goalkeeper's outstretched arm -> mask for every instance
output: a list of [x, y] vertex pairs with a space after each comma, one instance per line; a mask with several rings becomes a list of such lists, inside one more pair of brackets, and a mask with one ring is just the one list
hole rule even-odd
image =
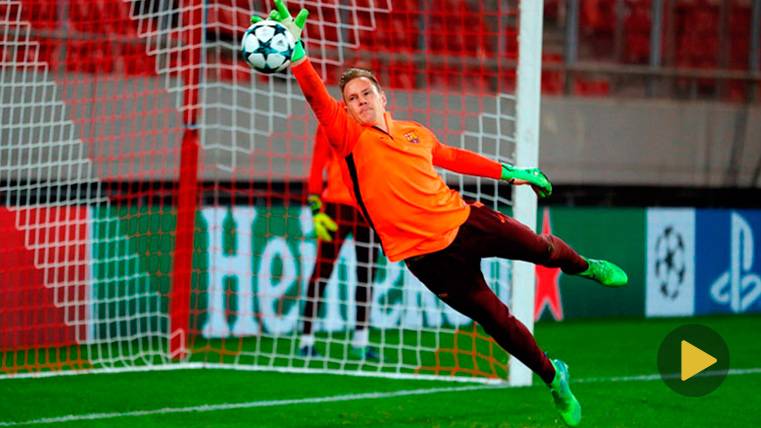
[[517, 168], [509, 164], [502, 164], [471, 151], [448, 146], [437, 141], [433, 154], [433, 164], [448, 170], [462, 174], [502, 180], [516, 185], [529, 184], [540, 198], [548, 197], [552, 191], [552, 186], [546, 175], [539, 168]]
[[[357, 141], [362, 130], [362, 126], [349, 119], [348, 115], [340, 103], [330, 95], [322, 80], [312, 65], [305, 51], [301, 36], [308, 14], [307, 9], [302, 9], [294, 20], [283, 0], [273, 0], [276, 8], [269, 14], [269, 18], [284, 25], [293, 36], [297, 46], [291, 58], [292, 62], [291, 69], [306, 99], [318, 120], [323, 125], [329, 141], [334, 150], [343, 157], [350, 152], [352, 144]], [[259, 19], [252, 17], [252, 21]]]

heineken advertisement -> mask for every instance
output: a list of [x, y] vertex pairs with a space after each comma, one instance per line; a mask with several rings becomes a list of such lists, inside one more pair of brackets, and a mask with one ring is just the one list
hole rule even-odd
[[[0, 247], [0, 297], [17, 310], [0, 313], [0, 347], [37, 346], [50, 339], [61, 345], [123, 335], [127, 332], [166, 332], [174, 248], [175, 210], [168, 206], [144, 206], [140, 207], [0, 209], [4, 237]], [[556, 269], [537, 267], [535, 318], [549, 320], [617, 316], [684, 316], [723, 313], [761, 312], [761, 257], [754, 244], [761, 241], [761, 211], [747, 210], [569, 208], [540, 208], [538, 223], [541, 232], [558, 235], [587, 257], [608, 259], [622, 266], [630, 276], [630, 286], [620, 289], [608, 289]], [[232, 207], [203, 207], [197, 214], [190, 309], [191, 327], [206, 337], [218, 337], [289, 333], [296, 331], [316, 253], [309, 210], [300, 206], [240, 206]], [[458, 326], [470, 322], [443, 304], [408, 272], [402, 263], [388, 263], [381, 255], [373, 288], [371, 322], [376, 328]], [[350, 329], [354, 323], [355, 254], [351, 239], [341, 249], [339, 260], [325, 290], [317, 329], [331, 331]], [[483, 270], [490, 285], [503, 301], [509, 302], [512, 263], [491, 259], [483, 262]], [[44, 225], [48, 219], [70, 219], [70, 227], [57, 222]], [[35, 304], [44, 306], [44, 310], [34, 311]]]
[[[262, 333], [277, 335], [297, 332], [308, 282], [316, 260], [316, 243], [312, 236], [311, 212], [305, 207], [265, 207], [204, 208], [199, 212], [194, 269], [198, 272], [193, 284], [193, 313], [197, 314], [190, 322], [206, 337], [244, 336]], [[377, 328], [401, 327], [414, 329], [423, 327], [458, 326], [471, 322], [442, 303], [399, 263], [390, 263], [382, 257], [376, 261], [378, 266], [373, 287], [371, 311], [371, 325]], [[325, 288], [317, 330], [343, 331], [354, 326], [355, 314], [356, 259], [353, 242], [350, 238], [344, 243], [334, 270]], [[503, 299], [507, 298], [507, 287], [503, 285], [509, 282], [509, 263], [493, 260], [482, 263], [490, 283]]]

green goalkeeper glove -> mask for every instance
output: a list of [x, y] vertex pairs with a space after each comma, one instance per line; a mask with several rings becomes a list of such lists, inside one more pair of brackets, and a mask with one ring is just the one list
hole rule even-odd
[[322, 204], [320, 197], [316, 195], [309, 195], [307, 199], [310, 209], [311, 209], [315, 233], [318, 239], [319, 240], [323, 240], [327, 242], [332, 242], [332, 237], [330, 232], [335, 232], [339, 226], [325, 213], [321, 212]]
[[552, 185], [547, 176], [538, 168], [517, 168], [508, 164], [503, 164], [502, 169], [501, 180], [508, 181], [509, 183], [518, 185], [523, 184], [529, 184], [532, 188], [539, 198], [545, 198], [551, 195], [552, 191]]
[[[301, 9], [295, 19], [292, 17], [283, 0], [273, 0], [276, 8], [270, 12], [268, 19], [276, 21], [283, 25], [291, 34], [296, 42], [294, 50], [291, 56], [291, 62], [295, 64], [306, 56], [303, 40], [301, 40], [301, 34], [305, 25], [309, 12], [305, 9]], [[251, 17], [251, 23], [255, 24], [263, 19], [255, 15]]]

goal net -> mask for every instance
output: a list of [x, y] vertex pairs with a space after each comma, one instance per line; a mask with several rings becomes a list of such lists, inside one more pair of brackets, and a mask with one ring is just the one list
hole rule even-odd
[[[360, 358], [351, 352], [356, 316], [357, 263], [352, 237], [346, 240], [322, 295], [314, 324], [316, 356], [299, 353], [307, 283], [316, 262], [317, 246], [305, 193], [316, 123], [290, 73], [265, 76], [253, 73], [240, 58], [240, 38], [252, 14], [266, 16], [272, 4], [257, 0], [0, 0], [0, 234], [0, 376], [33, 376], [80, 370], [129, 370], [146, 367], [184, 366], [324, 372], [385, 376], [531, 382], [526, 368], [514, 363], [477, 325], [444, 305], [400, 264], [377, 257], [369, 305], [369, 345], [381, 358]], [[306, 7], [311, 11], [304, 36], [309, 56], [335, 96], [338, 74], [349, 65], [374, 69], [389, 99], [389, 109], [397, 119], [415, 120], [431, 128], [444, 143], [521, 165], [536, 164], [541, 43], [541, 2], [493, 1], [332, 0], [290, 2], [291, 9]], [[530, 328], [533, 324], [533, 267], [491, 258], [482, 263], [487, 282]], [[498, 210], [512, 212], [526, 224], [535, 225], [536, 201], [532, 195], [497, 183], [440, 171], [451, 187]]]

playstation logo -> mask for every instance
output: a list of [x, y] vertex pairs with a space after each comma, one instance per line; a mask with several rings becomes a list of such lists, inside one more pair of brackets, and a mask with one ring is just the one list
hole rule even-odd
[[761, 277], [753, 271], [754, 249], [753, 230], [746, 220], [737, 213], [733, 212], [731, 216], [730, 266], [727, 271], [723, 272], [712, 284], [710, 288], [710, 295], [714, 302], [723, 305], [729, 305], [732, 311], [736, 313], [744, 311], [758, 300], [761, 295]]

